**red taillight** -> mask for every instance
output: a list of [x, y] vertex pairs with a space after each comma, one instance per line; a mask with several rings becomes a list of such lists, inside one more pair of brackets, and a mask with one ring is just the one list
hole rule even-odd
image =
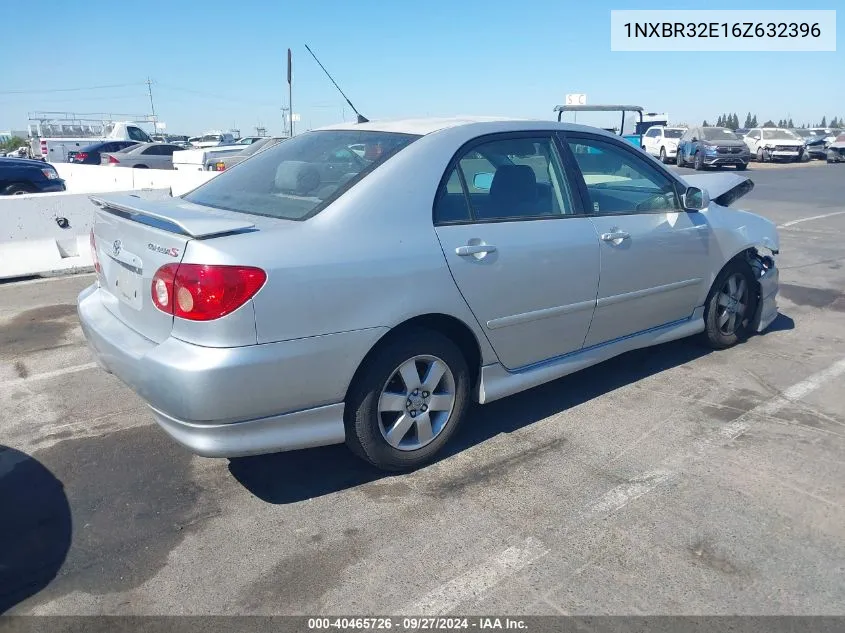
[[224, 171], [225, 169], [225, 163], [221, 162], [217, 162], [215, 166], [215, 170], [218, 171]]
[[101, 268], [98, 257], [96, 247], [94, 232], [92, 227], [90, 234], [90, 244], [92, 257], [92, 261], [96, 272], [101, 274]]
[[83, 161], [88, 158], [88, 153], [84, 152], [77, 152], [75, 155], [74, 160], [79, 161]]
[[251, 267], [216, 265], [184, 264], [171, 263], [160, 267], [152, 279], [151, 294], [154, 305], [164, 312], [182, 318], [195, 321], [205, 321], [217, 319], [238, 309], [257, 293], [266, 281], [266, 274], [262, 269]]
[[118, 164], [119, 162], [120, 161], [113, 156], [108, 156], [108, 160], [109, 164]]

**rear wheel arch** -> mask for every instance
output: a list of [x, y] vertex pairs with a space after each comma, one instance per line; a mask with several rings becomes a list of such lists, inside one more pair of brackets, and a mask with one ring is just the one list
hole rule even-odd
[[430, 313], [411, 318], [393, 327], [375, 342], [359, 364], [347, 388], [345, 400], [348, 399], [349, 392], [355, 386], [368, 362], [374, 354], [385, 346], [389, 345], [404, 333], [419, 329], [431, 330], [448, 338], [460, 349], [470, 371], [473, 389], [476, 388], [480, 374], [482, 354], [480, 345], [476, 336], [468, 325], [456, 317], [440, 313]]
[[29, 182], [23, 181], [10, 183], [3, 187], [2, 191], [3, 195], [20, 195], [24, 193], [34, 193], [39, 190]]

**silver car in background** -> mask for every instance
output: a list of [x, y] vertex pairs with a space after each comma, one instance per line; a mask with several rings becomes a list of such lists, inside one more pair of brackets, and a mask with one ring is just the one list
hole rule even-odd
[[105, 165], [117, 167], [148, 168], [153, 169], [173, 169], [173, 152], [185, 150], [182, 146], [174, 144], [153, 142], [138, 144], [118, 152], [111, 152], [101, 153], [101, 165]]
[[341, 125], [307, 132], [259, 153], [180, 198], [157, 202], [119, 194], [93, 199], [97, 206], [91, 239], [98, 280], [79, 295], [78, 311], [84, 333], [99, 361], [147, 400], [157, 423], [177, 441], [200, 455], [233, 457], [345, 442], [355, 453], [384, 470], [408, 470], [430, 461], [458, 429], [471, 402], [487, 403], [582, 369], [630, 350], [697, 334], [712, 348], [728, 348], [776, 318], [778, 232], [771, 221], [727, 206], [754, 186], [748, 178], [733, 173], [682, 177], [616, 136], [589, 127], [550, 122], [479, 119], [421, 120]]
[[232, 167], [258, 152], [273, 146], [287, 138], [285, 137], [265, 137], [246, 145], [243, 150], [233, 154], [228, 154], [222, 155], [208, 159], [206, 166], [206, 171], [223, 171]]

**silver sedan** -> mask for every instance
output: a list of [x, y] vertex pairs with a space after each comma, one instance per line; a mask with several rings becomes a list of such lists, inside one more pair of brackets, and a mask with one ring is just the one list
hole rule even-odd
[[184, 150], [184, 147], [175, 144], [152, 142], [135, 145], [118, 152], [101, 153], [101, 164], [118, 167], [146, 168], [155, 169], [173, 169], [173, 152]]
[[694, 335], [714, 349], [728, 348], [776, 319], [778, 233], [774, 225], [762, 217], [727, 207], [754, 186], [748, 178], [734, 173], [682, 177], [618, 137], [590, 127], [550, 122], [479, 119], [422, 120], [347, 124], [304, 133], [257, 154], [181, 198], [157, 202], [119, 194], [98, 199], [91, 239], [98, 280], [79, 295], [78, 310], [83, 330], [98, 360], [148, 401], [155, 419], [174, 439], [200, 455], [232, 457], [345, 442], [359, 456], [385, 470], [413, 469], [432, 459], [457, 431], [471, 403], [488, 403], [635, 349]]

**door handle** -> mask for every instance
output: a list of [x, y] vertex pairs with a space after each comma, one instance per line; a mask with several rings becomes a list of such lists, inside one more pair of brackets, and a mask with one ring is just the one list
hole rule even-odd
[[467, 256], [479, 254], [486, 254], [494, 252], [497, 250], [496, 246], [485, 244], [478, 244], [476, 245], [470, 245], [460, 246], [455, 249], [456, 254], [460, 256]]
[[601, 234], [601, 240], [608, 242], [620, 242], [627, 239], [630, 239], [630, 234], [626, 232], [617, 230], [610, 232]]

